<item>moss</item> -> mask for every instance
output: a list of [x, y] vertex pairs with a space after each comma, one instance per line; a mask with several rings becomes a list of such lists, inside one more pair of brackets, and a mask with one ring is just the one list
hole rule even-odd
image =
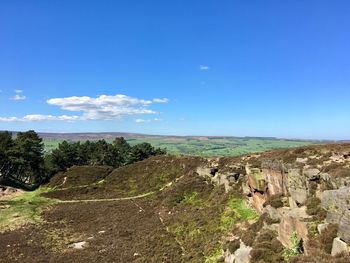
[[257, 219], [258, 215], [254, 209], [250, 208], [246, 200], [242, 198], [233, 197], [228, 201], [228, 205], [226, 209], [223, 213], [221, 217], [221, 223], [220, 227], [224, 230], [228, 230], [232, 225], [237, 223], [241, 221], [245, 221]]

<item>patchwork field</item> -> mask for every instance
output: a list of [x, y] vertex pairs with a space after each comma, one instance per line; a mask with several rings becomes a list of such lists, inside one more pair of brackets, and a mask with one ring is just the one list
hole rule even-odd
[[125, 136], [126, 140], [132, 145], [144, 142], [148, 142], [154, 146], [167, 149], [167, 152], [171, 154], [180, 154], [202, 156], [206, 157], [215, 156], [236, 156], [249, 153], [260, 152], [282, 148], [286, 148], [310, 145], [315, 144], [326, 143], [329, 141], [299, 140], [293, 140], [273, 138], [237, 137], [186, 137], [156, 136], [121, 134], [110, 135], [98, 134], [91, 136], [66, 135], [49, 136], [45, 134], [40, 134], [44, 138], [45, 148], [47, 152], [58, 147], [58, 144], [64, 140], [72, 141], [104, 139], [110, 142], [117, 136]]

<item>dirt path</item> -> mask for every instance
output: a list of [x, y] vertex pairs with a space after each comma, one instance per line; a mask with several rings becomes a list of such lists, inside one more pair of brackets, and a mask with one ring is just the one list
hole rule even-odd
[[[74, 200], [58, 200], [58, 203], [78, 203], [95, 202], [102, 202], [115, 201], [130, 200], [137, 199], [141, 198], [146, 197], [155, 193], [157, 193], [154, 191], [152, 192], [150, 192], [135, 196], [126, 197], [116, 198], [98, 199], [92, 199]], [[160, 191], [159, 189], [158, 191]]]
[[92, 199], [72, 200], [58, 200], [58, 203], [79, 203], [98, 202], [106, 202], [115, 201], [130, 200], [137, 199], [145, 197], [161, 192], [172, 185], [180, 180], [185, 176], [183, 174], [181, 177], [177, 178], [173, 181], [168, 183], [156, 191], [153, 191], [138, 195], [134, 196], [126, 197], [115, 198], [97, 199]]

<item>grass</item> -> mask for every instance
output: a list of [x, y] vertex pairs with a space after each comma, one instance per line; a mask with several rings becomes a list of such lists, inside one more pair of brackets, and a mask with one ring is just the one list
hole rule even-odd
[[199, 193], [195, 191], [192, 192], [186, 193], [183, 197], [183, 198], [180, 202], [180, 203], [194, 206], [199, 207], [203, 207], [204, 205], [204, 201], [198, 197]]
[[[206, 138], [208, 137], [198, 138], [180, 137], [176, 138], [162, 137], [147, 137], [145, 138], [128, 138], [127, 141], [132, 145], [145, 142], [151, 143], [153, 146], [167, 149], [168, 153], [173, 154], [180, 154], [202, 156], [208, 157], [209, 156], [237, 156], [239, 155], [257, 152], [262, 152], [274, 149], [295, 147], [308, 145], [321, 142], [301, 140], [291, 140], [271, 138], [258, 138], [242, 137], [243, 138], [234, 137]], [[58, 147], [58, 144], [63, 141], [51, 139], [49, 140], [44, 140], [45, 151], [49, 152]]]
[[241, 198], [233, 197], [228, 201], [228, 205], [226, 209], [221, 216], [221, 223], [220, 227], [223, 231], [227, 231], [233, 225], [239, 222], [244, 221], [254, 220], [258, 218], [259, 216], [257, 213], [253, 208], [249, 207], [247, 200]]
[[0, 210], [0, 232], [9, 229], [13, 229], [17, 228], [22, 225], [29, 223], [38, 223], [42, 222], [41, 214], [43, 210], [44, 210], [57, 201], [53, 199], [46, 198], [40, 195], [51, 190], [48, 188], [40, 188], [36, 190], [31, 192], [26, 192], [21, 195], [8, 200], [0, 201], [0, 207], [3, 207]]
[[224, 254], [224, 249], [223, 251], [222, 247], [219, 247], [215, 249], [211, 255], [205, 257], [205, 263], [215, 263], [219, 262], [220, 258], [221, 260]]

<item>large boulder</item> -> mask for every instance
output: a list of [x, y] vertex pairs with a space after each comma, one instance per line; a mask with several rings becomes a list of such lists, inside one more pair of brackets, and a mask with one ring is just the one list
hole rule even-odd
[[291, 239], [291, 237], [295, 232], [299, 238], [303, 240], [304, 244], [305, 244], [308, 239], [308, 232], [307, 223], [302, 221], [304, 220], [303, 219], [308, 217], [306, 213], [304, 208], [296, 208], [298, 209], [293, 209], [288, 212], [281, 217], [281, 221], [278, 228], [278, 239], [285, 247], [292, 248], [293, 246]]
[[267, 192], [269, 196], [280, 195], [286, 195], [288, 191], [287, 187], [287, 183], [288, 177], [283, 171], [270, 169], [263, 169], [262, 172], [263, 175], [267, 184]]
[[327, 216], [326, 220], [328, 224], [329, 223], [339, 224], [338, 232], [338, 236], [344, 241], [350, 245], [350, 187], [343, 187], [336, 190], [327, 190], [323, 192], [321, 200], [321, 205], [327, 212]]
[[293, 200], [294, 200], [299, 204], [304, 204], [307, 199], [308, 195], [308, 182], [307, 177], [303, 175], [301, 169], [297, 169], [293, 168], [294, 169], [289, 169], [288, 174], [288, 190]]

